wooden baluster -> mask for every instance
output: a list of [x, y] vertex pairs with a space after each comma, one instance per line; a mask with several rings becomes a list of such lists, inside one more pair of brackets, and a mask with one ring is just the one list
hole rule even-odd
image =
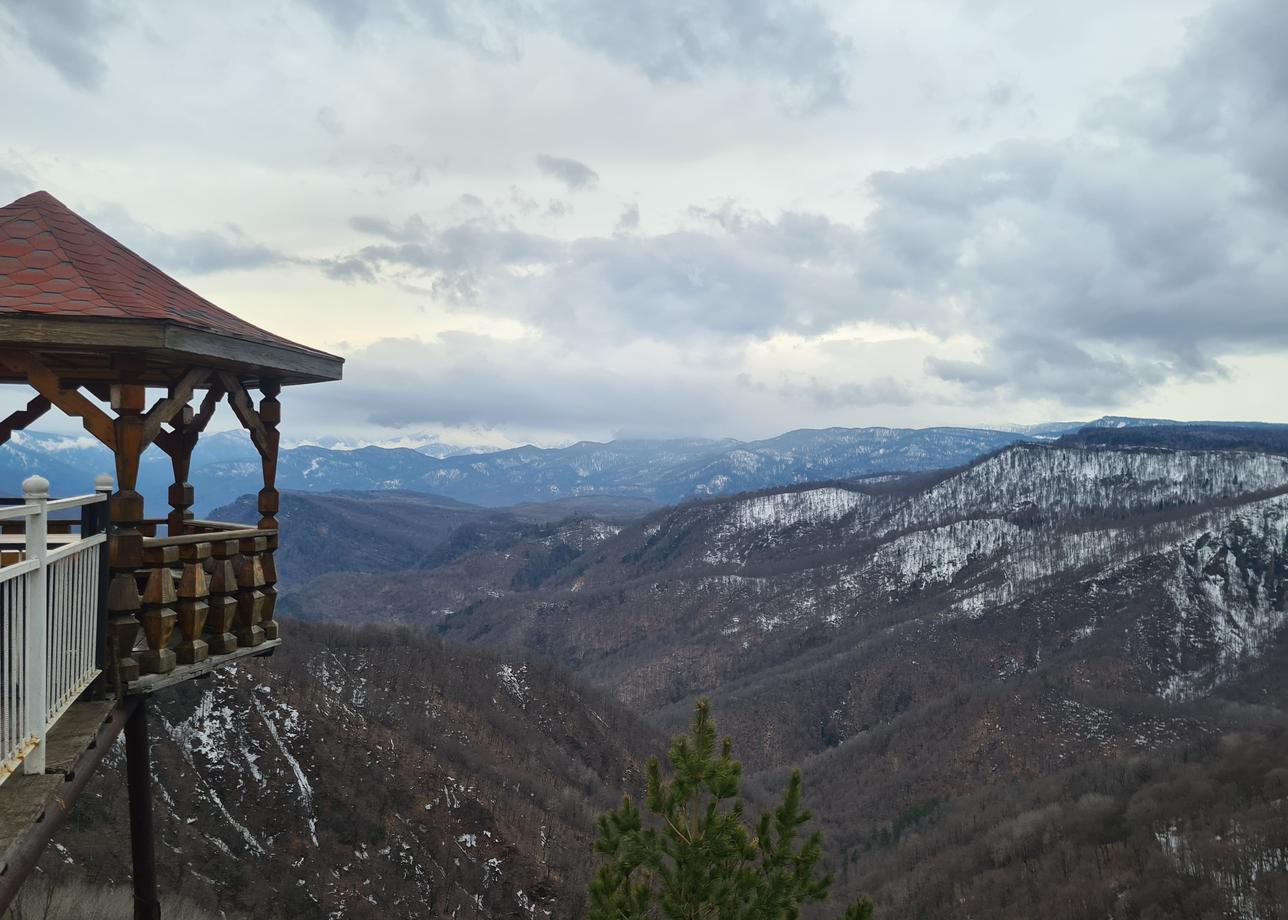
[[235, 631], [239, 645], [247, 647], [257, 646], [265, 642], [265, 631], [259, 623], [264, 603], [262, 588], [264, 582], [261, 555], [267, 547], [267, 540], [263, 537], [252, 537], [239, 540], [240, 557], [237, 566], [237, 627]]
[[208, 579], [202, 563], [211, 556], [211, 543], [197, 543], [179, 546], [179, 558], [183, 567], [178, 589], [178, 623], [183, 641], [177, 647], [177, 657], [180, 664], [192, 664], [205, 660], [209, 654], [209, 644], [201, 638], [208, 616]]
[[140, 674], [139, 662], [135, 659], [133, 649], [138, 635], [141, 600], [134, 574], [127, 572], [118, 571], [113, 574], [109, 585], [107, 634], [113, 683], [119, 688], [128, 683], [137, 680]]
[[148, 570], [147, 580], [143, 595], [143, 612], [141, 619], [148, 648], [139, 654], [139, 663], [143, 674], [164, 674], [175, 670], [177, 655], [168, 647], [178, 618], [173, 607], [178, 598], [171, 566], [179, 559], [178, 546], [144, 548], [144, 564]]
[[[280, 435], [277, 430], [281, 417], [280, 403], [277, 398], [281, 389], [280, 381], [271, 378], [261, 381], [260, 388], [263, 395], [259, 408], [259, 416], [265, 428], [265, 437], [261, 452], [264, 488], [258, 493], [259, 529], [279, 530], [278, 517], [280, 496], [275, 484]], [[275, 551], [278, 545], [278, 535], [269, 536], [266, 550], [261, 557], [264, 599], [260, 619], [266, 639], [277, 639], [280, 635], [279, 626], [274, 616], [277, 593], [275, 586], [277, 579], [275, 560]]]
[[238, 587], [234, 561], [238, 548], [237, 540], [214, 540], [211, 544], [211, 557], [208, 563], [210, 572], [207, 623], [209, 631], [208, 645], [211, 653], [221, 655], [235, 651], [238, 646], [237, 638], [232, 631], [237, 611], [237, 595]]

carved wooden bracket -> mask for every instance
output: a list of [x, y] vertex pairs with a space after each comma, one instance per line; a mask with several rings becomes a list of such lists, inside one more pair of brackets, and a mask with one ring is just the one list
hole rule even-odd
[[275, 445], [271, 441], [267, 427], [254, 407], [253, 402], [241, 381], [231, 373], [224, 371], [219, 371], [219, 378], [228, 395], [229, 404], [242, 425], [250, 434], [253, 442], [261, 457], [267, 459], [275, 454]]
[[204, 368], [193, 368], [188, 371], [174, 388], [172, 394], [160, 400], [149, 410], [144, 419], [142, 444], [144, 448], [156, 440], [161, 431], [161, 425], [170, 422], [191, 400], [194, 390], [210, 376], [211, 371]]
[[52, 403], [43, 396], [38, 395], [29, 401], [24, 409], [14, 411], [0, 423], [0, 444], [6, 443], [14, 432], [23, 430], [33, 422], [42, 416], [52, 407]]
[[[210, 387], [202, 401], [200, 408], [189, 425], [185, 425], [183, 430], [161, 431], [154, 436], [153, 443], [173, 459], [179, 451], [190, 450], [189, 439], [204, 432], [225, 392], [222, 384], [216, 383]], [[169, 421], [174, 424], [175, 416]]]
[[26, 374], [28, 382], [40, 395], [69, 416], [81, 418], [84, 429], [115, 453], [118, 445], [112, 418], [103, 410], [86, 398], [75, 388], [65, 389], [56, 374], [32, 354], [17, 352], [2, 352], [0, 358], [6, 365], [19, 369]]

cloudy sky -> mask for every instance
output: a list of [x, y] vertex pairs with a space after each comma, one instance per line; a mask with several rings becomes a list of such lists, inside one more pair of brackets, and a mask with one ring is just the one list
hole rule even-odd
[[1115, 414], [1288, 420], [1288, 5], [1279, 0], [839, 0], [262, 0], [180, 5], [162, 0], [6, 0], [0, 6], [0, 84], [7, 88], [0, 142], [0, 199], [44, 188], [215, 302], [271, 330], [347, 357], [346, 381], [288, 393], [284, 431], [297, 438], [329, 434], [381, 440], [433, 432], [455, 442], [504, 444], [637, 435], [768, 436], [793, 427], [1027, 422]]

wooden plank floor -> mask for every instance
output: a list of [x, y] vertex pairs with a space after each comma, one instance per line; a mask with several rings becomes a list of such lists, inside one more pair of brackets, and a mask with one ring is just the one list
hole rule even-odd
[[66, 776], [58, 774], [16, 775], [7, 780], [0, 788], [0, 865], [7, 865], [9, 861], [9, 852], [42, 817], [48, 804], [65, 782]]
[[42, 775], [13, 775], [0, 786], [0, 866], [7, 865], [10, 850], [41, 819], [49, 805], [65, 782], [73, 776], [77, 762], [88, 747], [115, 704], [114, 700], [75, 703], [65, 712], [46, 737], [46, 773]]
[[95, 735], [103, 722], [117, 703], [113, 698], [108, 700], [81, 702], [72, 705], [49, 732], [46, 739], [46, 772], [67, 775], [74, 772], [74, 765]]
[[244, 658], [267, 655], [283, 643], [281, 639], [265, 640], [258, 646], [242, 647], [226, 655], [212, 655], [204, 661], [195, 664], [179, 665], [170, 673], [145, 675], [127, 685], [126, 691], [127, 695], [150, 694], [161, 689], [178, 684], [197, 677], [201, 677], [224, 665], [232, 663]]

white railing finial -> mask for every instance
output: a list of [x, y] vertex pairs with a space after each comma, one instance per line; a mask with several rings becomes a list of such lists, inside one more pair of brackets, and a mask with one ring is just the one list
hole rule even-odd
[[38, 475], [33, 475], [23, 481], [22, 486], [25, 498], [30, 499], [48, 499], [50, 483], [46, 478]]
[[112, 492], [114, 489], [114, 482], [113, 477], [106, 473], [99, 473], [94, 480], [95, 491], [100, 492]]

